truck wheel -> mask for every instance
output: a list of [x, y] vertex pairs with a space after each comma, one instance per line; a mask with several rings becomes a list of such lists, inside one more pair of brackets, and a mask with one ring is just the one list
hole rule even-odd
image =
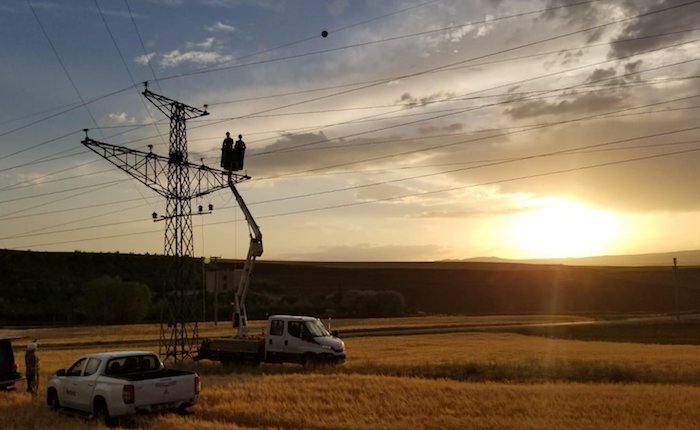
[[49, 406], [50, 410], [54, 411], [58, 411], [61, 408], [57, 393], [54, 389], [50, 389], [48, 392], [47, 397], [47, 403]]
[[95, 400], [93, 411], [93, 416], [95, 420], [107, 426], [111, 426], [114, 424], [114, 420], [109, 414], [107, 406], [104, 399], [99, 398]]
[[317, 366], [318, 362], [317, 357], [313, 354], [305, 354], [302, 358], [302, 363], [301, 363], [304, 369], [315, 369]]

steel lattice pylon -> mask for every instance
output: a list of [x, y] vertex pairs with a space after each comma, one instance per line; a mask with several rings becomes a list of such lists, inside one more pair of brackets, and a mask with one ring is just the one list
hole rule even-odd
[[96, 141], [86, 136], [81, 143], [167, 199], [166, 215], [155, 221], [165, 220], [164, 254], [173, 258], [160, 292], [160, 299], [164, 305], [161, 315], [160, 328], [160, 353], [165, 361], [172, 359], [176, 362], [191, 356], [199, 344], [197, 306], [200, 301], [200, 289], [193, 283], [194, 267], [191, 260], [194, 255], [191, 200], [229, 186], [229, 178], [234, 184], [250, 178], [245, 175], [238, 175], [227, 171], [189, 163], [186, 133], [186, 120], [209, 114], [205, 111], [195, 108], [146, 90], [142, 94], [170, 119], [170, 131], [169, 152], [167, 157]]

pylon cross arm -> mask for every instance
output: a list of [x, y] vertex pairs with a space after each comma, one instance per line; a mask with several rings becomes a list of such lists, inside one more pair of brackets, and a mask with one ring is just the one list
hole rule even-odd
[[209, 115], [207, 111], [187, 105], [159, 94], [154, 93], [147, 89], [142, 94], [168, 118], [173, 119], [173, 115], [177, 115], [179, 120], [186, 120], [191, 118]]
[[246, 175], [241, 175], [203, 165], [197, 165], [187, 162], [177, 163], [187, 171], [190, 183], [190, 193], [186, 195], [173, 195], [168, 185], [168, 166], [173, 162], [169, 158], [149, 152], [141, 151], [97, 141], [86, 137], [81, 143], [120, 169], [166, 198], [186, 200], [203, 196], [215, 191], [228, 187], [228, 175], [237, 183], [251, 178]]

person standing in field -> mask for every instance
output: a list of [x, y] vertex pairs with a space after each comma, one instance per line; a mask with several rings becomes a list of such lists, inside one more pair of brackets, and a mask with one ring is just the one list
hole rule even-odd
[[37, 355], [37, 344], [35, 340], [28, 344], [25, 354], [25, 364], [27, 384], [27, 392], [31, 393], [34, 398], [37, 395], [39, 378], [39, 359]]

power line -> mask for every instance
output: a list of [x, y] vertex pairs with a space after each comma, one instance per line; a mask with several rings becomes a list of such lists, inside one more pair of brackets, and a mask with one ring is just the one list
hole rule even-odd
[[[441, 70], [458, 65], [482, 59], [536, 45], [596, 30], [612, 25], [643, 17], [661, 13], [700, 2], [700, 0], [695, 0], [688, 2], [679, 4], [615, 20], [602, 24], [546, 38], [482, 55], [434, 67], [420, 71], [397, 76], [392, 79], [382, 81], [363, 86], [309, 99], [259, 111], [250, 115], [256, 115], [290, 107], [343, 95], [362, 90], [372, 88], [380, 84], [389, 82], [395, 80], [407, 79]], [[244, 116], [235, 119], [246, 118]]]
[[[436, 71], [435, 73], [448, 72], [468, 67], [477, 67], [538, 57], [567, 52], [577, 51], [583, 48], [590, 48], [615, 45], [624, 43], [669, 36], [692, 32], [700, 30], [700, 26], [692, 28], [650, 35], [639, 36], [625, 39], [621, 39], [610, 42], [596, 43], [592, 43], [577, 47], [535, 53], [528, 55], [511, 57], [483, 62], [471, 65], [461, 65]], [[209, 107], [214, 106], [254, 101], [272, 98], [277, 98], [303, 94], [314, 92], [331, 90], [355, 86], [384, 82], [395, 79], [393, 78], [384, 78], [340, 84], [331, 86], [318, 87], [302, 90], [271, 94], [260, 96], [221, 101], [209, 102]], [[248, 119], [256, 116], [247, 116]], [[194, 122], [200, 122], [204, 120], [198, 120]]]
[[[625, 111], [636, 110], [689, 99], [698, 96], [692, 96], [688, 97], [684, 97], [631, 107], [606, 113], [560, 122], [539, 124], [509, 128], [501, 128], [500, 131], [507, 130], [515, 130], [513, 133], [525, 132], [534, 129], [538, 129], [547, 126], [558, 125], [572, 121], [582, 121], [609, 117], [610, 115], [619, 114]], [[307, 170], [308, 171], [296, 172], [270, 177], [259, 178], [258, 180], [263, 180], [306, 173], [311, 172]], [[465, 143], [469, 143], [480, 140], [502, 136], [500, 134], [489, 136], [458, 142], [458, 144]], [[322, 149], [336, 149], [347, 146], [353, 146], [357, 144], [353, 143], [346, 145], [339, 145], [331, 147], [325, 147]], [[296, 149], [291, 149], [283, 152], [302, 151], [306, 151], [319, 148], [300, 148]], [[328, 168], [342, 167], [344, 165], [336, 165], [317, 169], [312, 169], [312, 171], [324, 170]], [[416, 151], [420, 152], [443, 147], [445, 145], [439, 145], [439, 146], [426, 148]], [[384, 142], [395, 142], [396, 138], [384, 141], [374, 142], [371, 144], [376, 144]], [[362, 161], [355, 161], [348, 164], [356, 164]], [[446, 145], [451, 146], [455, 144], [454, 142]], [[384, 156], [388, 158], [395, 155]], [[565, 89], [570, 89], [573, 87], [568, 87]], [[491, 129], [488, 131], [497, 131]], [[405, 139], [409, 141], [414, 139]], [[407, 153], [401, 153], [402, 156]], [[557, 89], [550, 91], [557, 91]]]
[[[552, 7], [523, 13], [492, 18], [485, 20], [457, 26], [444, 27], [441, 31], [446, 31], [452, 29], [472, 25], [490, 22], [522, 16], [530, 14], [542, 13], [559, 9], [597, 2], [601, 0], [591, 0]], [[71, 111], [78, 108], [94, 102], [132, 89], [134, 86], [129, 86], [95, 98], [86, 103], [84, 102], [80, 105], [69, 108], [57, 113], [7, 131], [0, 134], [0, 137], [17, 131]], [[297, 42], [293, 43], [287, 44], [261, 51], [255, 54], [249, 54], [251, 56], [288, 46]], [[203, 73], [209, 71], [209, 67], [190, 72], [193, 74]], [[180, 76], [170, 76], [159, 80], [174, 79]], [[383, 41], [388, 41], [392, 38], [387, 39], [380, 39], [376, 41], [371, 42], [376, 43]], [[662, 12], [668, 9], [661, 9], [663, 10], [653, 11], [646, 14]], [[303, 42], [312, 39], [308, 38], [298, 42]], [[388, 82], [386, 80], [381, 80], [376, 83]], [[680, 7], [691, 3], [679, 5], [673, 7]], [[431, 1], [421, 4], [424, 5], [430, 4]], [[316, 100], [314, 99], [302, 102], [304, 103]], [[276, 109], [279, 109], [290, 106], [284, 106]], [[412, 8], [407, 8], [403, 10], [408, 10]], [[403, 37], [410, 36], [405, 34]], [[632, 16], [630, 19], [636, 18]], [[643, 16], [645, 14], [636, 16]], [[346, 27], [348, 28], [354, 25]]]
[[[0, 137], [20, 130], [55, 117], [62, 115], [76, 109], [95, 102], [132, 89], [137, 86], [130, 86], [102, 95], [90, 100], [86, 103], [81, 99], [81, 104], [72, 103], [55, 109], [63, 109], [62, 111], [10, 130], [0, 133]], [[368, 23], [382, 18], [391, 16], [413, 9], [431, 4], [442, 0], [431, 0], [420, 4], [398, 10], [384, 15], [336, 29], [331, 31], [337, 32]], [[287, 43], [271, 48], [264, 49], [256, 52], [239, 57], [239, 60], [259, 55], [312, 40], [319, 36], [315, 35], [303, 39]], [[135, 21], [127, 0], [124, 0], [131, 19], [145, 54], [147, 55], [144, 43]], [[11, 122], [28, 117], [38, 115], [47, 111], [43, 111], [6, 121]], [[191, 73], [202, 73], [212, 68], [211, 65], [203, 68], [195, 70]], [[149, 60], [149, 66], [159, 88], [161, 88]], [[175, 78], [172, 76], [167, 79]]]
[[[638, 157], [564, 169], [497, 180], [427, 191], [408, 193], [396, 196], [361, 201], [299, 210], [259, 216], [256, 218], [263, 219], [275, 218], [322, 211], [347, 208], [376, 203], [399, 200], [410, 197], [417, 197], [491, 185], [549, 176], [623, 164], [696, 152], [700, 151], [700, 147], [689, 149]], [[131, 236], [158, 232], [160, 231], [143, 231], [136, 233], [132, 233], [71, 240], [67, 241], [43, 243], [29, 245], [15, 246], [11, 249], [59, 245], [64, 244]], [[231, 220], [213, 223], [205, 224], [207, 226], [230, 224]]]
[[[31, 0], [26, 0], [42, 32], [50, 46], [54, 54], [66, 76], [79, 98], [93, 122], [96, 127], [98, 124], [92, 113], [85, 103], [85, 101], [80, 92], [78, 88], [65, 65], [60, 56], [56, 48], [48, 34], [45, 29], [34, 8], [31, 3]], [[1, 137], [7, 134], [7, 132], [0, 134]]]
[[239, 64], [228, 66], [204, 69], [196, 71], [182, 73], [162, 78], [162, 80], [166, 80], [179, 78], [207, 73], [230, 70], [235, 68], [248, 67], [254, 65], [266, 64], [275, 62], [301, 58], [313, 55], [322, 54], [381, 43], [389, 42], [409, 38], [423, 36], [434, 33], [460, 29], [465, 27], [496, 22], [509, 19], [517, 18], [534, 14], [539, 14], [563, 8], [567, 8], [596, 2], [601, 0], [591, 0], [546, 8], [537, 10], [490, 18], [465, 24], [453, 25], [435, 29], [418, 32], [376, 40], [358, 43], [339, 47], [320, 50], [271, 59], [261, 60], [254, 62]]
[[[144, 53], [144, 56], [148, 57], [148, 53], [143, 39], [139, 30], [128, 1], [129, 0], [124, 0], [125, 5], [128, 12], [136, 34], [139, 40], [142, 49]], [[160, 93], [164, 93], [163, 92], [158, 79], [156, 75], [155, 71], [152, 66], [150, 59], [147, 59], [146, 63], [150, 70], [154, 81], [159, 90]]]
[[103, 186], [87, 191], [82, 191], [78, 193], [69, 196], [56, 199], [29, 207], [17, 210], [12, 212], [6, 213], [4, 215], [9, 217], [10, 216], [25, 212], [29, 210], [35, 209], [41, 207], [47, 206], [55, 203], [65, 201], [78, 196], [83, 196], [87, 193], [103, 190], [112, 186], [117, 185], [116, 184], [107, 184]]
[[81, 190], [120, 183], [122, 183], [131, 180], [129, 179], [121, 179], [95, 184], [91, 184], [58, 191], [54, 191], [26, 196], [11, 198], [5, 200], [1, 200], [0, 204], [2, 204], [42, 197], [54, 195], [77, 190]]

